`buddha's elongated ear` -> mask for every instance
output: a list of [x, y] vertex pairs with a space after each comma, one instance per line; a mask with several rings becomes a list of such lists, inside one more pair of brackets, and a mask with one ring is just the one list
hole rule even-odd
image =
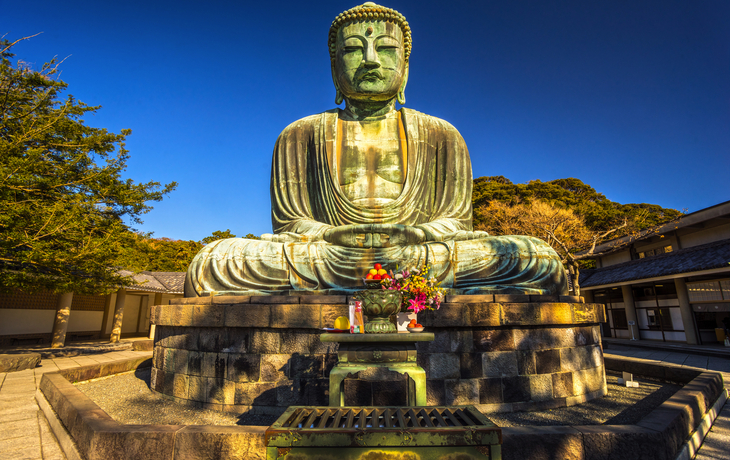
[[405, 89], [408, 79], [409, 70], [409, 66], [407, 62], [404, 69], [404, 73], [403, 81], [400, 87], [396, 97], [397, 101], [400, 105], [404, 105], [406, 101], [405, 94]]
[[336, 92], [335, 101], [335, 105], [339, 105], [343, 102], [344, 98], [339, 88], [336, 77], [335, 76], [335, 67], [333, 62], [331, 66], [331, 71], [332, 77]]

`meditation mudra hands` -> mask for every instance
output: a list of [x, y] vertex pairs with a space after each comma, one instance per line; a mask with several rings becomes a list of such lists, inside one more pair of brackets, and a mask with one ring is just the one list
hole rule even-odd
[[348, 225], [331, 228], [324, 233], [324, 240], [332, 244], [345, 247], [358, 248], [381, 248], [412, 245], [424, 243], [427, 239], [426, 233], [421, 229], [416, 227], [398, 224], [362, 224], [358, 225]]
[[329, 243], [345, 247], [360, 248], [382, 248], [398, 246], [416, 245], [431, 241], [460, 241], [484, 238], [489, 234], [481, 231], [459, 231], [447, 234], [435, 235], [418, 227], [398, 224], [367, 224], [365, 225], [349, 225], [332, 228], [326, 231], [323, 238]]

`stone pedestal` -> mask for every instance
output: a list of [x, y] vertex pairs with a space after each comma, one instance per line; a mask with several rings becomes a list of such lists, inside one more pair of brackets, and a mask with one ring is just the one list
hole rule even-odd
[[329, 406], [345, 406], [345, 396], [342, 388], [345, 379], [360, 372], [365, 372], [385, 370], [408, 376], [408, 390], [407, 397], [409, 406], [426, 406], [426, 375], [424, 369], [417, 365], [417, 343], [433, 341], [434, 337], [433, 333], [407, 333], [367, 334], [321, 334], [320, 339], [324, 342], [334, 342], [339, 344], [338, 357], [338, 364], [330, 371], [329, 380]]
[[[337, 360], [338, 344], [320, 342], [322, 327], [331, 327], [338, 316], [347, 316], [347, 296], [300, 295], [296, 296], [231, 296], [173, 299], [171, 305], [153, 307], [152, 322], [156, 327], [152, 377], [152, 390], [177, 401], [203, 407], [238, 412], [280, 413], [290, 405], [327, 405], [329, 401], [329, 375]], [[440, 310], [419, 314], [419, 320], [434, 337], [434, 342], [418, 343], [417, 364], [427, 372], [427, 405], [473, 404], [485, 412], [542, 409], [576, 404], [604, 395], [606, 388], [599, 324], [604, 321], [602, 305], [582, 303], [580, 298], [569, 296], [447, 296]], [[351, 405], [370, 399], [374, 405], [407, 405], [407, 382], [396, 375], [389, 381], [371, 379], [361, 371], [357, 377], [344, 381], [345, 404]]]

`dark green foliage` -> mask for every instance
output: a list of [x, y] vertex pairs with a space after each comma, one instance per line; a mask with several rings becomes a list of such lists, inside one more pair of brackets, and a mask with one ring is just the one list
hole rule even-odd
[[574, 294], [580, 295], [579, 277], [581, 268], [594, 268], [595, 245], [614, 238], [628, 236], [628, 240], [619, 240], [609, 251], [624, 247], [636, 238], [652, 232], [651, 228], [680, 217], [682, 212], [650, 204], [622, 204], [613, 202], [576, 178], [559, 179], [547, 182], [531, 181], [526, 184], [515, 184], [502, 176], [475, 178], [473, 188], [474, 228], [494, 235], [521, 234], [533, 236], [546, 240], [560, 256], [573, 281]]
[[[130, 233], [120, 252], [120, 256], [116, 262], [117, 266], [136, 272], [143, 271], [167, 271], [182, 272], [186, 271], [193, 258], [205, 245], [218, 240], [237, 237], [228, 230], [222, 231], [214, 231], [210, 236], [203, 238], [200, 242], [180, 240], [173, 240], [169, 238], [153, 238], [149, 235]], [[260, 239], [249, 233], [244, 237], [251, 239]]]
[[82, 117], [99, 109], [75, 100], [72, 96], [60, 98], [67, 85], [54, 77], [57, 63], [52, 61], [36, 71], [20, 61], [13, 66], [10, 50], [13, 44], [0, 39], [1, 60], [0, 65], [0, 290], [10, 290], [91, 293], [107, 292], [130, 282], [116, 275], [113, 264], [131, 233], [124, 221], [140, 223], [140, 216], [151, 209], [150, 202], [159, 201], [177, 185], [172, 183], [162, 187], [157, 182], [139, 183], [121, 177], [129, 156], [123, 145], [129, 129], [117, 134], [85, 125]]
[[211, 236], [206, 237], [201, 240], [201, 244], [208, 244], [215, 241], [222, 239], [234, 238], [237, 236], [230, 232], [230, 229], [226, 229], [225, 231], [214, 231]]
[[116, 261], [117, 266], [136, 272], [147, 271], [182, 272], [186, 271], [194, 256], [204, 247], [200, 242], [180, 240], [173, 240], [169, 238], [152, 238], [147, 235], [142, 235], [130, 233], [129, 237], [122, 248], [120, 257]]
[[[475, 178], [473, 189], [474, 227], [486, 223], [489, 217], [479, 209], [493, 201], [496, 201], [511, 205], [522, 203], [528, 204], [536, 200], [542, 200], [558, 208], [570, 209], [583, 218], [589, 230], [598, 232], [619, 226], [626, 218], [633, 223], [632, 231], [648, 228], [681, 216], [682, 212], [650, 204], [622, 204], [611, 201], [590, 186], [575, 178], [560, 179], [544, 182], [536, 180], [523, 184], [515, 184], [502, 176]], [[610, 237], [621, 236], [614, 234]]]

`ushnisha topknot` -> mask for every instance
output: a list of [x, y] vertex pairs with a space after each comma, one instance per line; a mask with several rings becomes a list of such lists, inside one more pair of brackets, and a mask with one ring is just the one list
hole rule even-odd
[[411, 31], [408, 23], [403, 15], [397, 11], [371, 2], [365, 2], [367, 3], [354, 7], [339, 14], [332, 23], [329, 32], [328, 45], [331, 61], [334, 63], [336, 52], [336, 39], [339, 28], [345, 24], [353, 22], [364, 21], [382, 20], [392, 22], [398, 25], [401, 29], [403, 33], [403, 39], [406, 63], [408, 61], [412, 46]]

